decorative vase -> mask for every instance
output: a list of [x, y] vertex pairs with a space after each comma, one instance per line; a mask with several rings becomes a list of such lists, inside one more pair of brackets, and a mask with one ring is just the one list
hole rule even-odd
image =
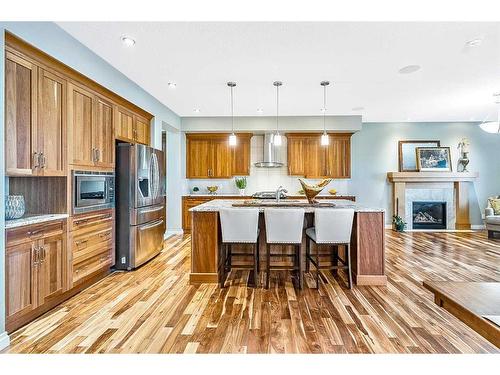
[[238, 190], [240, 191], [239, 192], [240, 196], [245, 196], [245, 189], [243, 188]]
[[313, 185], [309, 184], [304, 180], [300, 178], [299, 177], [299, 181], [310, 204], [317, 203], [317, 200], [314, 199], [316, 195], [317, 195], [333, 180], [331, 179], [325, 179], [320, 182], [320, 183]]
[[24, 197], [20, 195], [10, 195], [6, 197], [5, 206], [5, 219], [8, 220], [16, 219], [20, 218], [24, 215], [25, 211], [25, 204]]
[[404, 224], [396, 224], [395, 227], [396, 231], [399, 232], [404, 232], [405, 226], [407, 226], [403, 223]]

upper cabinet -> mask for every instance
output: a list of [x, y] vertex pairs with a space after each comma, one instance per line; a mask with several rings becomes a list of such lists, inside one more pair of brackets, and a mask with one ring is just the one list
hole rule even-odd
[[111, 103], [91, 91], [70, 83], [68, 100], [69, 134], [70, 164], [74, 166], [93, 166], [103, 168], [113, 168], [114, 162], [113, 107]]
[[303, 176], [307, 178], [350, 178], [351, 174], [350, 143], [352, 133], [329, 133], [329, 146], [323, 146], [319, 143], [321, 134], [315, 133], [289, 133], [287, 136], [288, 150], [287, 148], [288, 160], [288, 169], [289, 175], [294, 175]]
[[223, 133], [191, 133], [186, 135], [186, 178], [229, 178], [235, 175], [249, 175], [250, 153], [250, 142], [251, 134], [237, 134], [238, 144], [234, 147], [230, 147], [228, 141], [229, 134]]
[[149, 145], [150, 141], [150, 123], [151, 115], [107, 89], [9, 33], [5, 34], [5, 135], [6, 145], [5, 158], [6, 176], [65, 176], [69, 168], [80, 167], [110, 170], [114, 168], [114, 159], [115, 137], [121, 140]]
[[5, 93], [6, 145], [6, 175], [28, 175], [61, 176], [66, 174], [65, 158], [66, 116], [66, 80], [51, 72], [36, 65], [35, 62], [7, 50], [5, 64]]
[[150, 126], [148, 120], [126, 109], [119, 106], [115, 106], [115, 137], [120, 140], [128, 142], [146, 144], [144, 145], [149, 145], [150, 141]]

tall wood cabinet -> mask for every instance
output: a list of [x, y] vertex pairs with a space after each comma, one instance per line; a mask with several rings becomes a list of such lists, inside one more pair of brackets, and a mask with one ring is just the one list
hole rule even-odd
[[6, 175], [23, 175], [62, 176], [66, 175], [65, 155], [66, 133], [66, 80], [48, 69], [40, 67], [32, 60], [14, 52], [7, 47], [6, 51], [5, 70], [6, 154]]
[[114, 140], [113, 107], [112, 103], [91, 91], [70, 83], [69, 88], [68, 108], [69, 126], [70, 164], [76, 166], [92, 166], [112, 169], [114, 166]]
[[191, 133], [186, 135], [186, 178], [229, 178], [236, 175], [240, 176], [249, 175], [250, 167], [250, 141], [252, 134], [244, 133], [237, 134], [238, 144], [233, 147], [229, 146], [228, 140], [229, 134], [225, 133]]
[[351, 174], [350, 141], [352, 133], [329, 133], [329, 146], [321, 146], [320, 139], [321, 134], [315, 133], [290, 133], [285, 136], [287, 136], [288, 171], [290, 175], [294, 175], [303, 176], [307, 178], [350, 178]]

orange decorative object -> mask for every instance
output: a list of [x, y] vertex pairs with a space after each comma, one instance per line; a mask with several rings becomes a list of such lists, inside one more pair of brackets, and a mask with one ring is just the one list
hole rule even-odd
[[325, 179], [320, 182], [320, 183], [312, 185], [307, 183], [304, 179], [299, 178], [299, 181], [303, 188], [305, 194], [310, 204], [317, 203], [318, 201], [314, 199], [332, 180], [333, 179]]

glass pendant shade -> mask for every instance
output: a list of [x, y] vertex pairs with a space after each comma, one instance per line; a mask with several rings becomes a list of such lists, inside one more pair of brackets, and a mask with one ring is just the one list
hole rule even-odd
[[479, 125], [482, 130], [486, 132], [495, 134], [500, 134], [500, 121], [492, 121], [490, 122], [486, 122], [482, 123]]
[[229, 137], [229, 146], [236, 146], [237, 144], [237, 138], [235, 134], [233, 132]]
[[321, 136], [321, 145], [324, 146], [328, 146], [329, 144], [329, 135], [327, 133], [323, 133]]
[[282, 138], [281, 134], [277, 133], [276, 133], [273, 138], [273, 144], [276, 146], [281, 146], [282, 144]]

